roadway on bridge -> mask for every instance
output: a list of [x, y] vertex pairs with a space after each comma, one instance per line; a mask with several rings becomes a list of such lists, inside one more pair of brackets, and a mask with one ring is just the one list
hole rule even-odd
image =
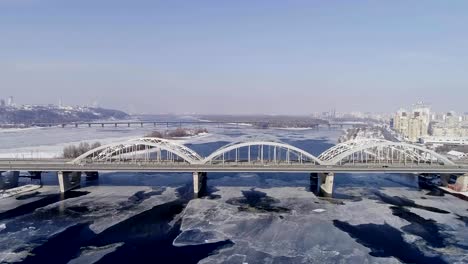
[[451, 173], [456, 174], [468, 173], [468, 166], [463, 164], [449, 165], [444, 166], [425, 164], [348, 164], [340, 165], [318, 165], [310, 164], [266, 163], [230, 162], [222, 164], [189, 164], [185, 162], [170, 163], [152, 162], [136, 162], [130, 163], [106, 162], [87, 164], [74, 164], [66, 160], [10, 160], [4, 159], [0, 161], [0, 171], [87, 171], [148, 172], [194, 172], [198, 171], [207, 172], [270, 172], [293, 173], [329, 172], [342, 173]]

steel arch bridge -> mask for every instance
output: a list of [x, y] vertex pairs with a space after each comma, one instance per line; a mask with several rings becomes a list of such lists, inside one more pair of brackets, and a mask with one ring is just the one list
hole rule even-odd
[[187, 147], [174, 141], [165, 139], [150, 137], [127, 140], [129, 141], [113, 143], [101, 146], [91, 150], [83, 154], [72, 161], [73, 164], [99, 162], [120, 162], [139, 161], [170, 162], [185, 162], [191, 164], [195, 164], [202, 160], [202, 158], [199, 154]]
[[378, 164], [382, 166], [393, 164], [406, 166], [425, 165], [429, 164], [435, 166], [454, 165], [454, 163], [444, 156], [426, 148], [416, 145], [400, 142], [395, 142], [379, 139], [351, 140], [337, 145], [325, 151], [317, 157], [310, 153], [301, 149], [285, 143], [273, 141], [255, 141], [231, 143], [218, 149], [208, 156], [204, 158], [193, 150], [173, 140], [146, 137], [104, 145], [87, 152], [72, 161], [71, 164], [108, 163], [126, 163], [131, 162], [159, 164], [221, 165], [249, 164], [253, 166], [270, 164], [285, 165], [336, 165], [364, 165]]
[[203, 164], [216, 164], [229, 162], [270, 163], [272, 162], [277, 164], [282, 163], [292, 164], [293, 163], [321, 165], [321, 161], [313, 155], [301, 149], [285, 143], [270, 141], [251, 141], [249, 142], [232, 143], [217, 150], [203, 160]]
[[341, 143], [323, 152], [318, 158], [325, 164], [333, 165], [354, 164], [358, 163], [365, 164], [373, 163], [386, 164], [392, 164], [396, 163], [403, 164], [425, 164], [454, 165], [454, 163], [446, 157], [431, 150], [417, 145], [400, 142], [394, 142], [381, 139], [363, 139], [359, 140], [353, 140]]

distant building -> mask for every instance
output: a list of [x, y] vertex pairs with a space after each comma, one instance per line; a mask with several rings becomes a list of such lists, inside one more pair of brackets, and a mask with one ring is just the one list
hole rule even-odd
[[408, 133], [408, 113], [406, 110], [402, 109], [398, 110], [394, 118], [393, 119], [393, 128], [398, 132], [404, 135], [407, 135]]
[[393, 119], [393, 128], [407, 138], [410, 142], [418, 142], [420, 138], [428, 135], [430, 121], [431, 119], [430, 108], [426, 106], [421, 103], [416, 104], [411, 111], [407, 111], [401, 108], [396, 114]]
[[13, 106], [14, 105], [14, 101], [12, 96], [11, 95], [8, 99], [7, 104], [7, 106]]
[[5, 101], [6, 100], [2, 99], [0, 101], [0, 107], [4, 108], [6, 105]]
[[449, 112], [444, 115], [444, 120], [431, 123], [430, 130], [430, 135], [437, 137], [468, 137], [468, 124], [465, 124], [462, 117], [455, 114], [455, 112]]
[[468, 145], [468, 137], [459, 137], [439, 136], [427, 136], [429, 137], [425, 137], [421, 138], [421, 143], [427, 145]]

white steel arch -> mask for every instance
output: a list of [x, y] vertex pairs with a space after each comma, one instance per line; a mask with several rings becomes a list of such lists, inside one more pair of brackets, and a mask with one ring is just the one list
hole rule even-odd
[[[233, 143], [220, 148], [204, 159], [193, 150], [172, 140], [146, 137], [104, 145], [89, 151], [70, 162], [76, 164], [87, 162], [142, 161], [175, 162], [186, 162], [190, 164], [212, 164], [222, 162], [250, 162], [255, 163], [259, 161], [263, 163], [296, 163], [318, 165], [339, 165], [345, 163], [398, 163], [423, 164], [454, 165], [454, 163], [446, 157], [433, 151], [420, 146], [401, 142], [395, 142], [379, 139], [371, 139], [353, 140], [341, 143], [327, 150], [317, 157], [301, 149], [285, 143], [261, 140], [247, 142]], [[230, 160], [229, 155], [236, 157]]]
[[202, 159], [201, 156], [194, 151], [187, 147], [174, 141], [165, 139], [150, 137], [146, 137], [144, 138], [140, 138], [128, 140], [128, 141], [113, 143], [101, 146], [91, 150], [81, 155], [72, 161], [72, 163], [77, 164], [81, 163], [87, 160], [98, 161], [107, 160], [122, 154], [123, 153], [127, 156], [132, 153], [145, 152], [145, 153], [154, 152], [160, 152], [163, 150], [179, 157], [185, 161], [191, 164], [199, 163]]
[[[252, 141], [248, 142], [233, 143], [229, 144], [220, 148], [211, 154], [202, 161], [203, 164], [213, 163], [216, 159], [220, 157], [229, 152], [243, 148], [248, 148], [248, 161], [250, 162], [251, 159], [250, 154], [250, 148], [256, 146], [259, 148], [260, 154], [258, 155], [264, 156], [264, 147], [273, 147], [273, 158], [269, 157], [273, 161], [279, 161], [277, 158], [277, 150], [281, 149], [285, 150], [287, 156], [286, 161], [288, 162], [291, 160], [288, 160], [291, 154], [297, 158], [300, 162], [305, 161], [309, 159], [311, 163], [319, 165], [323, 162], [313, 155], [303, 150], [288, 144], [283, 143], [279, 142], [267, 141]], [[261, 160], [262, 160], [266, 157], [262, 157]]]
[[362, 162], [371, 155], [374, 161], [380, 161], [393, 162], [395, 158], [403, 160], [403, 161], [410, 160], [420, 163], [421, 162], [429, 162], [431, 163], [435, 161], [442, 165], [455, 165], [452, 161], [442, 155], [423, 147], [417, 145], [400, 142], [394, 142], [381, 139], [362, 139], [358, 140], [352, 140], [341, 143], [325, 151], [318, 157], [322, 162], [322, 164], [331, 165], [336, 165], [349, 158], [354, 163], [358, 158]]

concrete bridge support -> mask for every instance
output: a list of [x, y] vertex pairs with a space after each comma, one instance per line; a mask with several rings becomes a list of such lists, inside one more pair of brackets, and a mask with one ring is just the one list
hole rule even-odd
[[332, 196], [333, 191], [334, 173], [330, 172], [326, 173], [319, 173], [319, 178], [320, 190], [323, 194], [325, 196]]
[[194, 195], [197, 197], [201, 194], [206, 190], [207, 180], [207, 173], [205, 172], [194, 172], [193, 175], [193, 179]]
[[464, 175], [458, 177], [454, 186], [457, 191], [464, 192], [468, 192], [468, 174], [464, 174]]
[[58, 173], [58, 177], [60, 192], [64, 193], [72, 189], [76, 188], [80, 186], [81, 178], [81, 172], [65, 172], [59, 171]]
[[333, 189], [334, 173], [310, 173], [310, 190], [315, 193], [322, 196], [330, 197], [333, 193]]

